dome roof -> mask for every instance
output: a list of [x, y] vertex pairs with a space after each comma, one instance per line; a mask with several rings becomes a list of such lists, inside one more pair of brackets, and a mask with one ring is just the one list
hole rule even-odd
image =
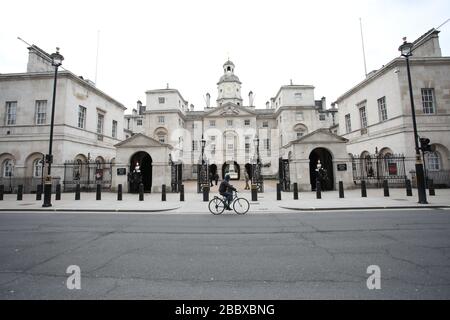
[[236, 82], [241, 83], [239, 79], [236, 75], [232, 74], [225, 74], [220, 78], [219, 83], [226, 82]]
[[235, 66], [233, 62], [228, 59], [224, 64], [223, 66], [225, 66], [230, 65], [234, 67]]

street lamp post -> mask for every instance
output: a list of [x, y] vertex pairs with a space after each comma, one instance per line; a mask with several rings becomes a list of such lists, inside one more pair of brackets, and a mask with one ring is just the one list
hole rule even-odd
[[409, 57], [412, 56], [412, 52], [413, 44], [406, 41], [406, 37], [403, 38], [404, 42], [399, 48], [401, 55], [406, 58], [407, 73], [408, 79], [411, 107], [412, 116], [413, 124], [416, 159], [415, 164], [417, 185], [418, 189], [418, 196], [420, 204], [427, 204], [427, 201], [425, 185], [424, 170], [423, 164], [420, 153], [419, 140], [417, 129], [414, 101], [412, 87], [411, 75], [410, 68]]
[[54, 119], [55, 105], [56, 93], [57, 81], [58, 67], [61, 66], [62, 62], [64, 58], [59, 52], [59, 48], [56, 48], [56, 53], [51, 54], [52, 64], [55, 68], [54, 79], [53, 93], [52, 108], [50, 129], [49, 152], [46, 156], [46, 162], [48, 163], [48, 167], [47, 176], [45, 180], [44, 189], [44, 200], [43, 207], [52, 207], [51, 200], [52, 179], [51, 174], [51, 165], [53, 161], [52, 148], [53, 141]]

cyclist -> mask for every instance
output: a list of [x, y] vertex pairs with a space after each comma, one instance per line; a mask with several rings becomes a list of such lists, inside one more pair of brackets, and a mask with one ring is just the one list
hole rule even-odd
[[226, 204], [225, 202], [226, 210], [232, 210], [230, 207], [231, 202], [233, 199], [233, 191], [236, 191], [236, 187], [235, 189], [230, 183], [229, 184], [230, 178], [229, 174], [227, 174], [224, 179], [221, 183], [219, 187], [219, 193], [226, 198]]

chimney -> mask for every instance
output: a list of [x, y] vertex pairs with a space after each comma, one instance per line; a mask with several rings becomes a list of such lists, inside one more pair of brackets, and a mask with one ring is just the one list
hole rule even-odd
[[194, 111], [194, 105], [192, 104], [190, 104], [190, 111]]
[[28, 47], [29, 53], [27, 68], [27, 73], [34, 72], [53, 72], [54, 68], [51, 63], [51, 59], [49, 54], [35, 45], [30, 46], [32, 47]]
[[252, 107], [253, 107], [254, 98], [253, 97], [253, 93], [251, 90], [248, 95], [249, 97], [249, 106]]
[[326, 110], [326, 99], [327, 98], [323, 97], [322, 96], [321, 101], [322, 110]]
[[137, 102], [137, 108], [139, 115], [142, 115], [144, 111], [144, 109], [142, 105], [142, 103], [139, 99]]
[[210, 108], [210, 95], [208, 92], [206, 95], [206, 108]]
[[268, 100], [266, 103], [266, 109], [270, 109], [270, 103]]

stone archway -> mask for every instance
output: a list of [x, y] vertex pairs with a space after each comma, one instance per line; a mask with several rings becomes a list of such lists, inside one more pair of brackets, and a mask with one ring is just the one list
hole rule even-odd
[[226, 174], [230, 172], [231, 170], [233, 176], [229, 178], [232, 180], [240, 180], [240, 168], [239, 164], [235, 161], [228, 161], [230, 162], [225, 162], [222, 167], [222, 178], [224, 179]]
[[[137, 163], [139, 163], [142, 178], [142, 182], [144, 186], [144, 192], [151, 192], [152, 186], [152, 163], [153, 161], [151, 157], [147, 152], [143, 151], [139, 151], [134, 154], [133, 155], [130, 160], [130, 175], [132, 175], [136, 167]], [[129, 192], [138, 192], [138, 189], [136, 185], [132, 185], [130, 180], [129, 187]]]
[[320, 160], [323, 169], [325, 169], [327, 173], [327, 179], [325, 183], [320, 187], [325, 191], [330, 190], [334, 190], [334, 180], [333, 163], [333, 159], [332, 155], [330, 151], [324, 148], [316, 148], [311, 152], [309, 157], [310, 161], [310, 176], [311, 190], [314, 191], [316, 190], [316, 171], [318, 161]]

